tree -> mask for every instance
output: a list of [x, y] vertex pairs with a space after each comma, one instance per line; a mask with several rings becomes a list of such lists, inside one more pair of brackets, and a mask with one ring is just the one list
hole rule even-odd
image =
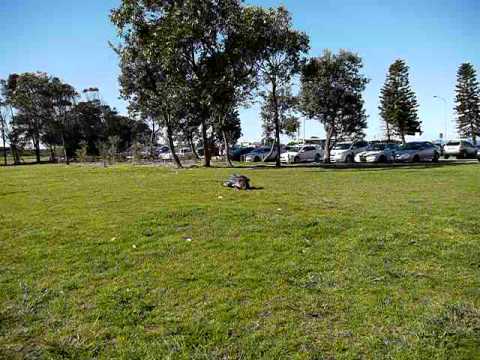
[[7, 127], [7, 115], [5, 110], [3, 106], [1, 104], [0, 107], [0, 132], [2, 143], [4, 162], [5, 167], [7, 164], [7, 156], [6, 141], [8, 128]]
[[[258, 12], [242, 5], [242, 0], [174, 0], [170, 1], [150, 0], [123, 0], [121, 6], [112, 12], [112, 20], [120, 31], [124, 46], [122, 51], [126, 50], [125, 43], [134, 50], [135, 59], [142, 55], [151, 68], [150, 75], [158, 82], [160, 77], [165, 84], [165, 94], [171, 94], [176, 87], [181, 88], [180, 94], [173, 102], [177, 105], [181, 99], [188, 104], [189, 115], [187, 119], [198, 121], [204, 150], [204, 165], [210, 167], [212, 142], [215, 137], [215, 128], [223, 127], [217, 123], [225, 120], [220, 114], [230, 114], [239, 105], [240, 93], [248, 93], [254, 83], [252, 79], [256, 73], [255, 67], [261, 54], [258, 38], [253, 36], [261, 23]], [[228, 102], [222, 97], [223, 89], [229, 93]], [[177, 116], [173, 121], [178, 124], [181, 118]]]
[[12, 113], [12, 111], [6, 99], [6, 83], [4, 80], [0, 80], [0, 87], [1, 85], [0, 94], [0, 132], [2, 143], [4, 163], [5, 167], [8, 164], [7, 159], [7, 150], [6, 145], [7, 139], [9, 132], [9, 123], [8, 119]]
[[216, 137], [221, 144], [223, 141], [223, 149], [224, 149], [227, 166], [233, 167], [230, 157], [230, 151], [231, 147], [237, 143], [238, 139], [242, 136], [241, 123], [238, 111], [234, 108], [230, 108], [230, 109], [221, 115], [222, 116], [220, 121], [216, 122], [215, 129]]
[[174, 1], [169, 3], [158, 1], [123, 0], [119, 8], [112, 11], [111, 20], [116, 25], [122, 44], [115, 49], [120, 58], [121, 74], [119, 78], [123, 97], [129, 102], [129, 111], [144, 118], [149, 117], [155, 119], [159, 125], [165, 128], [170, 150], [177, 167], [183, 167], [176, 153], [173, 135], [176, 127], [183, 116], [182, 111], [182, 106], [187, 93], [183, 84], [185, 77], [184, 62], [178, 49], [180, 39], [175, 37], [175, 32], [180, 30], [174, 26], [179, 21], [175, 17], [180, 16], [181, 6]]
[[23, 134], [32, 141], [35, 151], [37, 164], [40, 162], [40, 147], [41, 135], [47, 122], [51, 117], [49, 102], [49, 79], [46, 73], [25, 73], [20, 75], [16, 74], [10, 75], [7, 81], [7, 101], [16, 109], [17, 113], [15, 117], [15, 126], [17, 131]]
[[421, 132], [421, 122], [419, 121], [417, 112], [418, 106], [416, 96], [410, 85], [409, 78], [409, 69], [404, 60], [397, 60], [390, 66], [386, 81], [381, 91], [379, 112], [386, 125], [385, 126], [389, 137], [393, 134], [400, 136], [401, 140], [405, 145], [407, 135], [414, 135]]
[[263, 122], [264, 138], [266, 139], [275, 141], [274, 136], [276, 128], [275, 117], [276, 110], [278, 114], [280, 133], [292, 137], [297, 133], [300, 125], [299, 120], [295, 112], [298, 107], [298, 99], [291, 94], [291, 90], [289, 86], [278, 89], [276, 98], [277, 100], [277, 107], [275, 107], [273, 94], [270, 92], [263, 94], [263, 104], [261, 110], [261, 117]]
[[345, 137], [361, 137], [366, 126], [366, 117], [362, 95], [369, 80], [361, 73], [362, 59], [356, 54], [343, 50], [336, 54], [326, 51], [323, 56], [310, 59], [303, 69], [301, 79], [301, 101], [300, 108], [306, 117], [320, 121], [324, 125], [326, 134], [325, 157], [325, 162], [330, 162], [330, 152], [333, 146], [333, 139]]
[[471, 63], [464, 63], [459, 68], [457, 76], [456, 97], [456, 105], [455, 110], [457, 114], [457, 127], [460, 135], [472, 139], [475, 145], [477, 142], [477, 136], [480, 136], [480, 91], [475, 69]]
[[55, 77], [51, 79], [50, 78], [48, 92], [49, 90], [50, 105], [52, 108], [52, 112], [54, 127], [58, 132], [62, 147], [63, 147], [64, 156], [66, 164], [69, 165], [69, 149], [73, 156], [75, 149], [70, 150], [68, 146], [67, 137], [67, 133], [71, 128], [73, 120], [75, 119], [73, 111], [78, 94], [73, 86], [62, 82], [60, 79]]
[[260, 70], [266, 85], [270, 87], [267, 97], [271, 99], [272, 119], [272, 123], [274, 131], [274, 147], [276, 147], [276, 167], [281, 166], [280, 157], [280, 140], [281, 128], [279, 92], [282, 88], [287, 87], [294, 75], [300, 71], [302, 63], [302, 57], [309, 49], [309, 40], [306, 34], [293, 29], [291, 16], [283, 6], [276, 9], [269, 9], [264, 11], [263, 17], [263, 21], [257, 30], [258, 35], [262, 49], [262, 59]]

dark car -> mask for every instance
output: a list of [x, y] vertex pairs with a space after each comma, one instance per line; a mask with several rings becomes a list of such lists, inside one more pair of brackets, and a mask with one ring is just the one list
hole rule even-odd
[[246, 155], [253, 151], [256, 148], [252, 147], [240, 147], [232, 150], [230, 156], [231, 160], [236, 161], [241, 161], [244, 157]]

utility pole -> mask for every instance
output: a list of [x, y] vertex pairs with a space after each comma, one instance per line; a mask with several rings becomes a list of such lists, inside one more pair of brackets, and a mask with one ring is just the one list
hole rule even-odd
[[444, 120], [445, 128], [444, 137], [445, 141], [448, 141], [448, 134], [447, 136], [448, 128], [447, 109], [447, 103], [446, 99], [440, 96], [435, 95], [434, 98], [443, 101], [444, 105]]

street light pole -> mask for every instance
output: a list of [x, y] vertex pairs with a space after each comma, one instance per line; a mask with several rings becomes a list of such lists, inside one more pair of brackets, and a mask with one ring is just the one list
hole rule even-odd
[[444, 115], [445, 129], [444, 138], [446, 142], [447, 140], [448, 125], [447, 112], [447, 103], [446, 99], [440, 96], [436, 96], [435, 94], [434, 98], [443, 101], [444, 105]]

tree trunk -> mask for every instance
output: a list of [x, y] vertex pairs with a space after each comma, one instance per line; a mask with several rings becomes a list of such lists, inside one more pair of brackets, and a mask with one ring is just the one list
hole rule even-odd
[[405, 134], [402, 130], [400, 135], [401, 135], [402, 146], [403, 145], [407, 144], [406, 143], [406, 141]]
[[211, 165], [211, 157], [210, 146], [210, 142], [208, 138], [207, 133], [205, 118], [203, 117], [202, 116], [201, 127], [202, 136], [204, 148], [204, 167], [210, 167]]
[[233, 165], [230, 158], [230, 147], [227, 134], [225, 130], [223, 128], [222, 132], [223, 140], [224, 140], [225, 152], [225, 157], [227, 166], [232, 167], [233, 167]]
[[4, 121], [5, 120], [1, 119], [2, 123], [2, 135], [3, 149], [4, 165], [7, 166], [7, 160], [6, 143], [5, 126]]
[[40, 145], [39, 140], [37, 140], [33, 139], [35, 150], [36, 159], [36, 163], [40, 163], [41, 161]]
[[50, 148], [50, 162], [54, 163], [56, 162], [55, 147], [51, 145]]
[[189, 144], [192, 150], [192, 152], [196, 160], [201, 160], [201, 159], [196, 149], [196, 147], [193, 141], [193, 137], [189, 136], [188, 139]]
[[175, 151], [175, 147], [173, 139], [173, 134], [172, 129], [170, 123], [170, 121], [167, 121], [167, 136], [169, 144], [169, 147], [174, 161], [178, 169], [179, 168], [183, 168], [183, 167]]
[[272, 83], [272, 95], [274, 108], [274, 112], [275, 134], [275, 143], [274, 145], [276, 149], [276, 157], [275, 155], [276, 163], [276, 167], [281, 167], [280, 154], [280, 128], [279, 113], [278, 108], [277, 89], [277, 85], [275, 80], [273, 80]]
[[10, 145], [12, 156], [14, 160], [14, 164], [17, 165], [21, 164], [20, 163], [20, 157], [19, 152], [16, 145], [11, 143]]
[[68, 166], [70, 164], [67, 151], [65, 137], [64, 133], [62, 131], [62, 143], [64, 155], [65, 161]]
[[391, 141], [391, 135], [390, 126], [388, 122], [385, 122], [386, 126], [386, 130], [387, 140], [389, 144]]
[[150, 149], [149, 153], [151, 161], [152, 160], [154, 160], [154, 142], [156, 137], [155, 134], [155, 123], [156, 122], [152, 121], [152, 133], [150, 139]]
[[332, 140], [333, 134], [334, 136], [333, 126], [326, 125], [325, 127], [326, 133], [326, 139], [324, 153], [324, 163], [329, 164], [331, 161], [330, 157], [331, 157]]
[[474, 146], [478, 145], [477, 144], [476, 133], [475, 128], [473, 122], [471, 125], [472, 141]]

